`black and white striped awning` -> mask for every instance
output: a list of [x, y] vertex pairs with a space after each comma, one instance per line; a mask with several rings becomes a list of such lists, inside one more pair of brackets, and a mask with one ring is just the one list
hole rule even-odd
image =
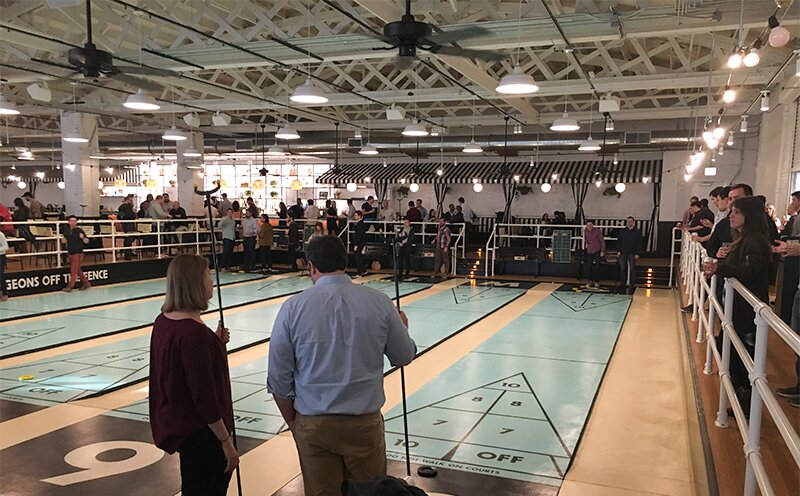
[[[592, 160], [582, 161], [551, 161], [534, 163], [516, 160], [507, 162], [507, 172], [503, 172], [503, 161], [465, 160], [456, 162], [408, 162], [389, 164], [385, 166], [381, 163], [364, 163], [340, 166], [341, 170], [336, 173], [329, 171], [317, 178], [316, 182], [322, 184], [344, 184], [348, 182], [364, 183], [368, 177], [371, 182], [379, 182], [391, 184], [400, 184], [402, 180], [424, 184], [442, 181], [449, 184], [470, 183], [477, 179], [484, 183], [500, 183], [512, 181], [515, 174], [520, 176], [519, 182], [524, 184], [557, 183], [590, 183], [599, 179], [607, 183], [661, 182], [662, 160], [621, 160], [616, 165], [609, 161]], [[444, 171], [441, 177], [436, 173], [437, 169]]]
[[112, 183], [119, 179], [125, 180], [128, 185], [133, 186], [139, 186], [142, 179], [140, 176], [139, 169], [137, 166], [137, 168], [123, 169], [121, 173], [115, 174], [110, 176], [105, 174], [105, 171], [101, 172], [100, 181], [104, 183]]

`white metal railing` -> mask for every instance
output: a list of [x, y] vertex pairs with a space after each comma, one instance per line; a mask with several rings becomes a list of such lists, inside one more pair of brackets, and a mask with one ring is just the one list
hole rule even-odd
[[[754, 295], [735, 278], [726, 278], [724, 285], [724, 304], [717, 300], [718, 276], [714, 275], [709, 282], [703, 275], [702, 262], [711, 260], [700, 243], [684, 232], [681, 244], [680, 266], [685, 290], [693, 307], [692, 320], [698, 323], [696, 342], [706, 344], [705, 374], [710, 376], [716, 363], [720, 380], [719, 406], [715, 423], [720, 428], [728, 428], [728, 406], [732, 407], [744, 445], [746, 465], [744, 496], [754, 496], [758, 487], [762, 495], [775, 495], [761, 457], [760, 442], [763, 407], [766, 407], [796, 464], [800, 467], [800, 437], [773, 394], [767, 379], [767, 354], [768, 336], [771, 331], [784, 341], [796, 354], [800, 356], [800, 337], [774, 313], [770, 307]], [[733, 327], [733, 305], [736, 292], [753, 308], [755, 313], [756, 337], [753, 358]], [[730, 359], [732, 351], [739, 355], [748, 373], [752, 389], [748, 420], [735, 392], [730, 373]], [[722, 350], [718, 352], [714, 331], [718, 324], [721, 330]]]
[[[152, 250], [155, 256], [162, 257], [165, 251], [175, 248], [183, 250], [187, 248], [200, 255], [204, 247], [209, 251], [212, 243], [207, 218], [167, 219], [140, 218], [135, 220], [120, 220], [116, 219], [98, 220], [78, 220], [78, 226], [84, 230], [90, 240], [100, 240], [101, 247], [84, 248], [83, 254], [110, 254], [112, 263], [123, 257], [124, 253], [137, 251], [141, 257], [142, 251]], [[14, 226], [18, 236], [7, 236], [10, 247], [23, 246], [34, 251], [18, 252], [8, 251], [6, 255], [7, 262], [28, 257], [36, 260], [36, 265], [43, 259], [46, 265], [63, 267], [63, 255], [67, 254], [66, 241], [62, 233], [68, 228], [68, 221], [32, 221], [3, 223]], [[19, 227], [28, 226], [36, 241], [32, 243], [19, 235]], [[221, 245], [221, 230], [216, 227], [217, 238], [214, 245]], [[283, 226], [275, 227], [276, 237], [287, 229]], [[133, 224], [133, 231], [125, 232], [124, 224]], [[126, 239], [133, 239], [130, 247], [124, 245]], [[185, 226], [186, 230], [176, 230], [175, 225]], [[295, 221], [301, 224], [311, 221], [300, 219]], [[215, 218], [215, 226], [221, 219]]]
[[671, 287], [675, 286], [677, 282], [674, 278], [675, 270], [675, 263], [676, 257], [680, 258], [682, 251], [682, 228], [674, 227], [671, 232], [670, 255], [669, 283]]
[[[535, 248], [540, 248], [543, 240], [552, 240], [552, 230], [571, 230], [573, 234], [571, 235], [572, 250], [584, 249], [583, 225], [565, 224], [517, 224], [495, 223], [485, 246], [484, 263], [484, 276], [495, 276], [495, 263], [499, 248], [515, 239], [528, 240], [535, 240]], [[594, 226], [601, 231], [606, 241], [617, 239], [608, 235], [608, 231], [625, 228], [625, 225]], [[521, 230], [531, 231], [531, 234], [521, 234]]]
[[[451, 265], [450, 263], [452, 276], [456, 274], [456, 266], [459, 253], [462, 258], [465, 256], [465, 224], [461, 223], [451, 224], [447, 226], [451, 229], [451, 245], [450, 249]], [[384, 241], [391, 241], [390, 238], [394, 236], [396, 226], [403, 226], [403, 221], [395, 221], [384, 220], [380, 221], [364, 221], [368, 226], [367, 235], [372, 237], [385, 238]], [[410, 222], [411, 226], [415, 228], [415, 235], [422, 241], [417, 245], [432, 245], [435, 241], [438, 230], [438, 222]], [[356, 224], [350, 220], [339, 237], [346, 236], [346, 245], [350, 247], [351, 228]], [[436, 227], [436, 231], [430, 232], [426, 232], [426, 227]], [[453, 226], [458, 228], [458, 234], [452, 234]]]

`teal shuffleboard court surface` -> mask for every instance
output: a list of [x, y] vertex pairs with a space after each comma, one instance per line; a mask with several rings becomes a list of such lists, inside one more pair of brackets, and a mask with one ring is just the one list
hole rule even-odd
[[[482, 319], [517, 298], [524, 293], [525, 289], [503, 289], [487, 292], [488, 286], [458, 286], [455, 292], [449, 290], [420, 300], [402, 308], [408, 313], [410, 334], [418, 344], [417, 357], [429, 348], [419, 343], [428, 343], [432, 345], [458, 333], [461, 329]], [[266, 391], [267, 358], [263, 357], [230, 369], [234, 402], [234, 413], [237, 434], [258, 439], [269, 439], [286, 429], [283, 419], [271, 396]], [[145, 400], [108, 413], [108, 415], [144, 421], [148, 420], [148, 404]], [[458, 308], [466, 304], [465, 319], [456, 319], [449, 315], [438, 317], [436, 313], [430, 311], [430, 307], [437, 306], [439, 310]], [[411, 312], [411, 308], [418, 304], [427, 312], [419, 314]], [[394, 368], [386, 361], [384, 368], [386, 374]], [[394, 287], [392, 281], [389, 293], [393, 295]], [[408, 290], [413, 289], [413, 283], [408, 283]], [[475, 302], [472, 306], [468, 303], [471, 299]], [[483, 294], [482, 300], [476, 297]]]
[[[413, 463], [559, 487], [577, 446], [631, 301], [631, 296], [599, 294], [577, 294], [565, 291], [556, 291], [507, 326], [408, 398], [409, 447]], [[386, 415], [386, 443], [389, 460], [405, 460], [402, 408], [396, 407]]]
[[[149, 365], [149, 334], [58, 356], [0, 370], [0, 398], [9, 400], [42, 405], [66, 402], [97, 395], [124, 387], [147, 378]], [[268, 340], [280, 306], [276, 304], [257, 308], [243, 310], [226, 316], [226, 326], [231, 330], [231, 340], [227, 346], [230, 353]], [[281, 286], [294, 280], [296, 287], [303, 289], [310, 285], [310, 278], [297, 276], [275, 280], [275, 284]], [[401, 295], [414, 293], [429, 286], [425, 284], [407, 283], [401, 287]], [[218, 316], [215, 312], [204, 316], [204, 320], [211, 329], [216, 329]], [[384, 290], [394, 292], [394, 285], [385, 285]], [[268, 281], [260, 281], [263, 286]]]
[[[4, 302], [0, 302], [0, 322], [64, 311], [81, 309], [89, 307], [162, 295], [165, 293], [165, 282], [163, 278], [158, 279], [104, 286], [96, 286], [88, 291], [74, 291], [70, 293], [58, 292], [45, 293], [40, 295], [11, 298]], [[260, 274], [247, 273], [243, 274], [222, 272], [220, 276], [220, 284], [229, 284], [263, 278]]]
[[[161, 298], [146, 300], [137, 300], [125, 305], [117, 305], [111, 308], [93, 307], [78, 311], [72, 314], [38, 318], [30, 321], [13, 321], [0, 323], [0, 359], [102, 336], [122, 332], [151, 324], [160, 311], [163, 302]], [[263, 278], [246, 282], [235, 286], [222, 286], [223, 306], [229, 308], [258, 302], [299, 292], [311, 286], [311, 279], [305, 276]], [[212, 313], [217, 310], [218, 305], [216, 295], [210, 303], [208, 312]]]

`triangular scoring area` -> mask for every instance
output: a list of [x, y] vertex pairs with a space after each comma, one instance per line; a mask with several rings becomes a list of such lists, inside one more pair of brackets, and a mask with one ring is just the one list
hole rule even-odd
[[454, 299], [455, 305], [497, 298], [504, 298], [509, 295], [502, 289], [491, 287], [474, 288], [468, 287], [456, 287], [451, 289]]
[[[409, 412], [408, 418], [410, 449], [412, 455], [438, 459], [445, 462], [503, 469], [526, 474], [557, 478], [562, 476], [552, 468], [556, 458], [568, 460], [571, 455], [550, 420], [524, 374], [518, 373], [423, 406]], [[404, 457], [403, 415], [386, 418], [387, 450]]]
[[7, 336], [11, 337], [27, 339], [31, 339], [41, 337], [66, 328], [63, 326], [58, 327], [46, 328], [28, 331], [16, 332], [9, 333]]
[[621, 298], [615, 295], [591, 293], [586, 294], [559, 292], [554, 292], [550, 295], [576, 313], [584, 311], [626, 302], [629, 298]]

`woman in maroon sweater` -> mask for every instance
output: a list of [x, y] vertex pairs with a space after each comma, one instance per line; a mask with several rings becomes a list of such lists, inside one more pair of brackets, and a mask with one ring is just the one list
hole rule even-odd
[[151, 429], [156, 446], [171, 454], [179, 451], [182, 485], [181, 489], [184, 496], [222, 496], [226, 494], [232, 471], [238, 464], [239, 458], [231, 438], [233, 426], [233, 414], [226, 345], [229, 339], [228, 330], [219, 326], [215, 333], [203, 323], [201, 316], [213, 294], [213, 286], [208, 271], [207, 261], [202, 257], [184, 254], [173, 259], [168, 268], [165, 303], [153, 326], [150, 351], [149, 408]]

